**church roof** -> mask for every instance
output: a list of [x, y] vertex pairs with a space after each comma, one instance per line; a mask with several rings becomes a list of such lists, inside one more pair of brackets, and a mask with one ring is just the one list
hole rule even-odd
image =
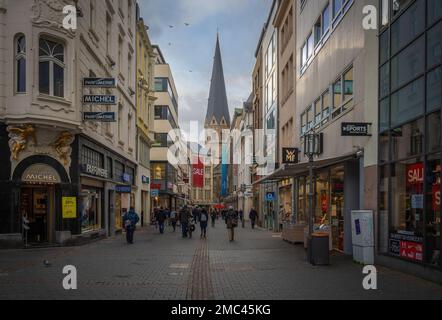
[[226, 122], [226, 126], [230, 127], [230, 116], [227, 98], [223, 67], [220, 46], [219, 39], [218, 35], [217, 38], [213, 67], [211, 83], [209, 97], [207, 113], [205, 123], [209, 127], [211, 124], [214, 117], [218, 125], [220, 125], [223, 118]]

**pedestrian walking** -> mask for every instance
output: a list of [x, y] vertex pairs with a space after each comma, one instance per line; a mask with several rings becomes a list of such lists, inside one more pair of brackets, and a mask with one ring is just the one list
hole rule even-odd
[[164, 234], [165, 224], [166, 219], [167, 219], [166, 215], [166, 211], [161, 207], [158, 214], [158, 223], [160, 234]]
[[158, 227], [158, 222], [159, 210], [156, 206], [154, 209], [153, 216], [154, 223], [156, 230]]
[[244, 213], [242, 209], [239, 211], [239, 217], [242, 224], [242, 228], [245, 228], [245, 224]]
[[252, 229], [256, 228], [255, 227], [255, 225], [258, 215], [257, 211], [253, 208], [252, 208], [249, 214], [249, 216], [251, 223]]
[[173, 229], [173, 233], [174, 232], [176, 231], [177, 219], [177, 212], [173, 210], [172, 212], [171, 210], [170, 217], [170, 222]]
[[215, 226], [217, 218], [217, 212], [215, 210], [211, 209], [210, 212], [211, 220], [212, 224], [212, 228], [215, 228]]
[[133, 244], [134, 242], [134, 235], [136, 228], [137, 223], [141, 220], [139, 216], [135, 211], [133, 207], [131, 207], [129, 211], [123, 217], [123, 223], [126, 233], [126, 239], [128, 244]]
[[180, 214], [180, 222], [182, 230], [182, 236], [183, 238], [187, 238], [188, 236], [188, 226], [189, 222], [190, 214], [189, 210], [187, 206], [184, 206], [180, 211], [179, 216]]
[[228, 211], [227, 211], [225, 215], [226, 219], [225, 218], [228, 231], [229, 239], [231, 243], [232, 241], [233, 243], [235, 234], [234, 233], [235, 228], [238, 226], [238, 215], [237, 211], [234, 210], [233, 207], [230, 207]]
[[208, 218], [208, 213], [206, 209], [202, 209], [200, 215], [199, 220], [200, 222], [201, 234], [200, 238], [203, 239], [203, 238], [206, 239], [207, 235], [207, 229], [209, 217]]

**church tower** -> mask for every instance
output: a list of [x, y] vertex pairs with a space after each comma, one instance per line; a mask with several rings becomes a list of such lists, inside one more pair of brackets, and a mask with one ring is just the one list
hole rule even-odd
[[[227, 184], [226, 178], [223, 173], [226, 169], [226, 167], [222, 165], [223, 155], [223, 151], [222, 144], [224, 139], [228, 139], [229, 137], [223, 135], [223, 130], [230, 130], [231, 121], [230, 117], [222, 62], [219, 35], [217, 35], [211, 82], [209, 96], [207, 112], [204, 126], [206, 130], [210, 129], [216, 132], [218, 136], [219, 142], [217, 146], [212, 142], [213, 137], [210, 136], [206, 137], [206, 149], [211, 150], [213, 159], [217, 158], [219, 164], [214, 164], [211, 168], [211, 179], [212, 184], [211, 189], [213, 193], [212, 203], [217, 203], [221, 201], [223, 196], [223, 184]], [[215, 148], [217, 149], [215, 153]]]

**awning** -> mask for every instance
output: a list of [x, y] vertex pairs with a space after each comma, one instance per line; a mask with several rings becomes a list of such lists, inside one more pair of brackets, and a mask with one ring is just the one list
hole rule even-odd
[[[288, 165], [284, 164], [281, 167], [271, 174], [253, 183], [253, 185], [267, 184], [274, 183], [301, 175], [309, 171], [309, 162], [304, 162], [298, 164], [292, 165]], [[319, 160], [314, 162], [313, 166], [313, 170], [317, 170], [338, 164], [343, 162], [347, 160], [356, 159], [356, 153], [352, 153], [343, 156], [334, 158]]]

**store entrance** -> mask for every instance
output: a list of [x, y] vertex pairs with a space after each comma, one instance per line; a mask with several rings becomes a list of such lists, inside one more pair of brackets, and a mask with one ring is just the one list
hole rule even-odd
[[27, 240], [29, 244], [40, 244], [50, 242], [51, 238], [50, 232], [51, 228], [51, 223], [50, 216], [52, 188], [48, 187], [30, 186], [26, 186], [21, 189], [20, 206], [22, 216], [26, 216], [29, 221], [29, 228]]

